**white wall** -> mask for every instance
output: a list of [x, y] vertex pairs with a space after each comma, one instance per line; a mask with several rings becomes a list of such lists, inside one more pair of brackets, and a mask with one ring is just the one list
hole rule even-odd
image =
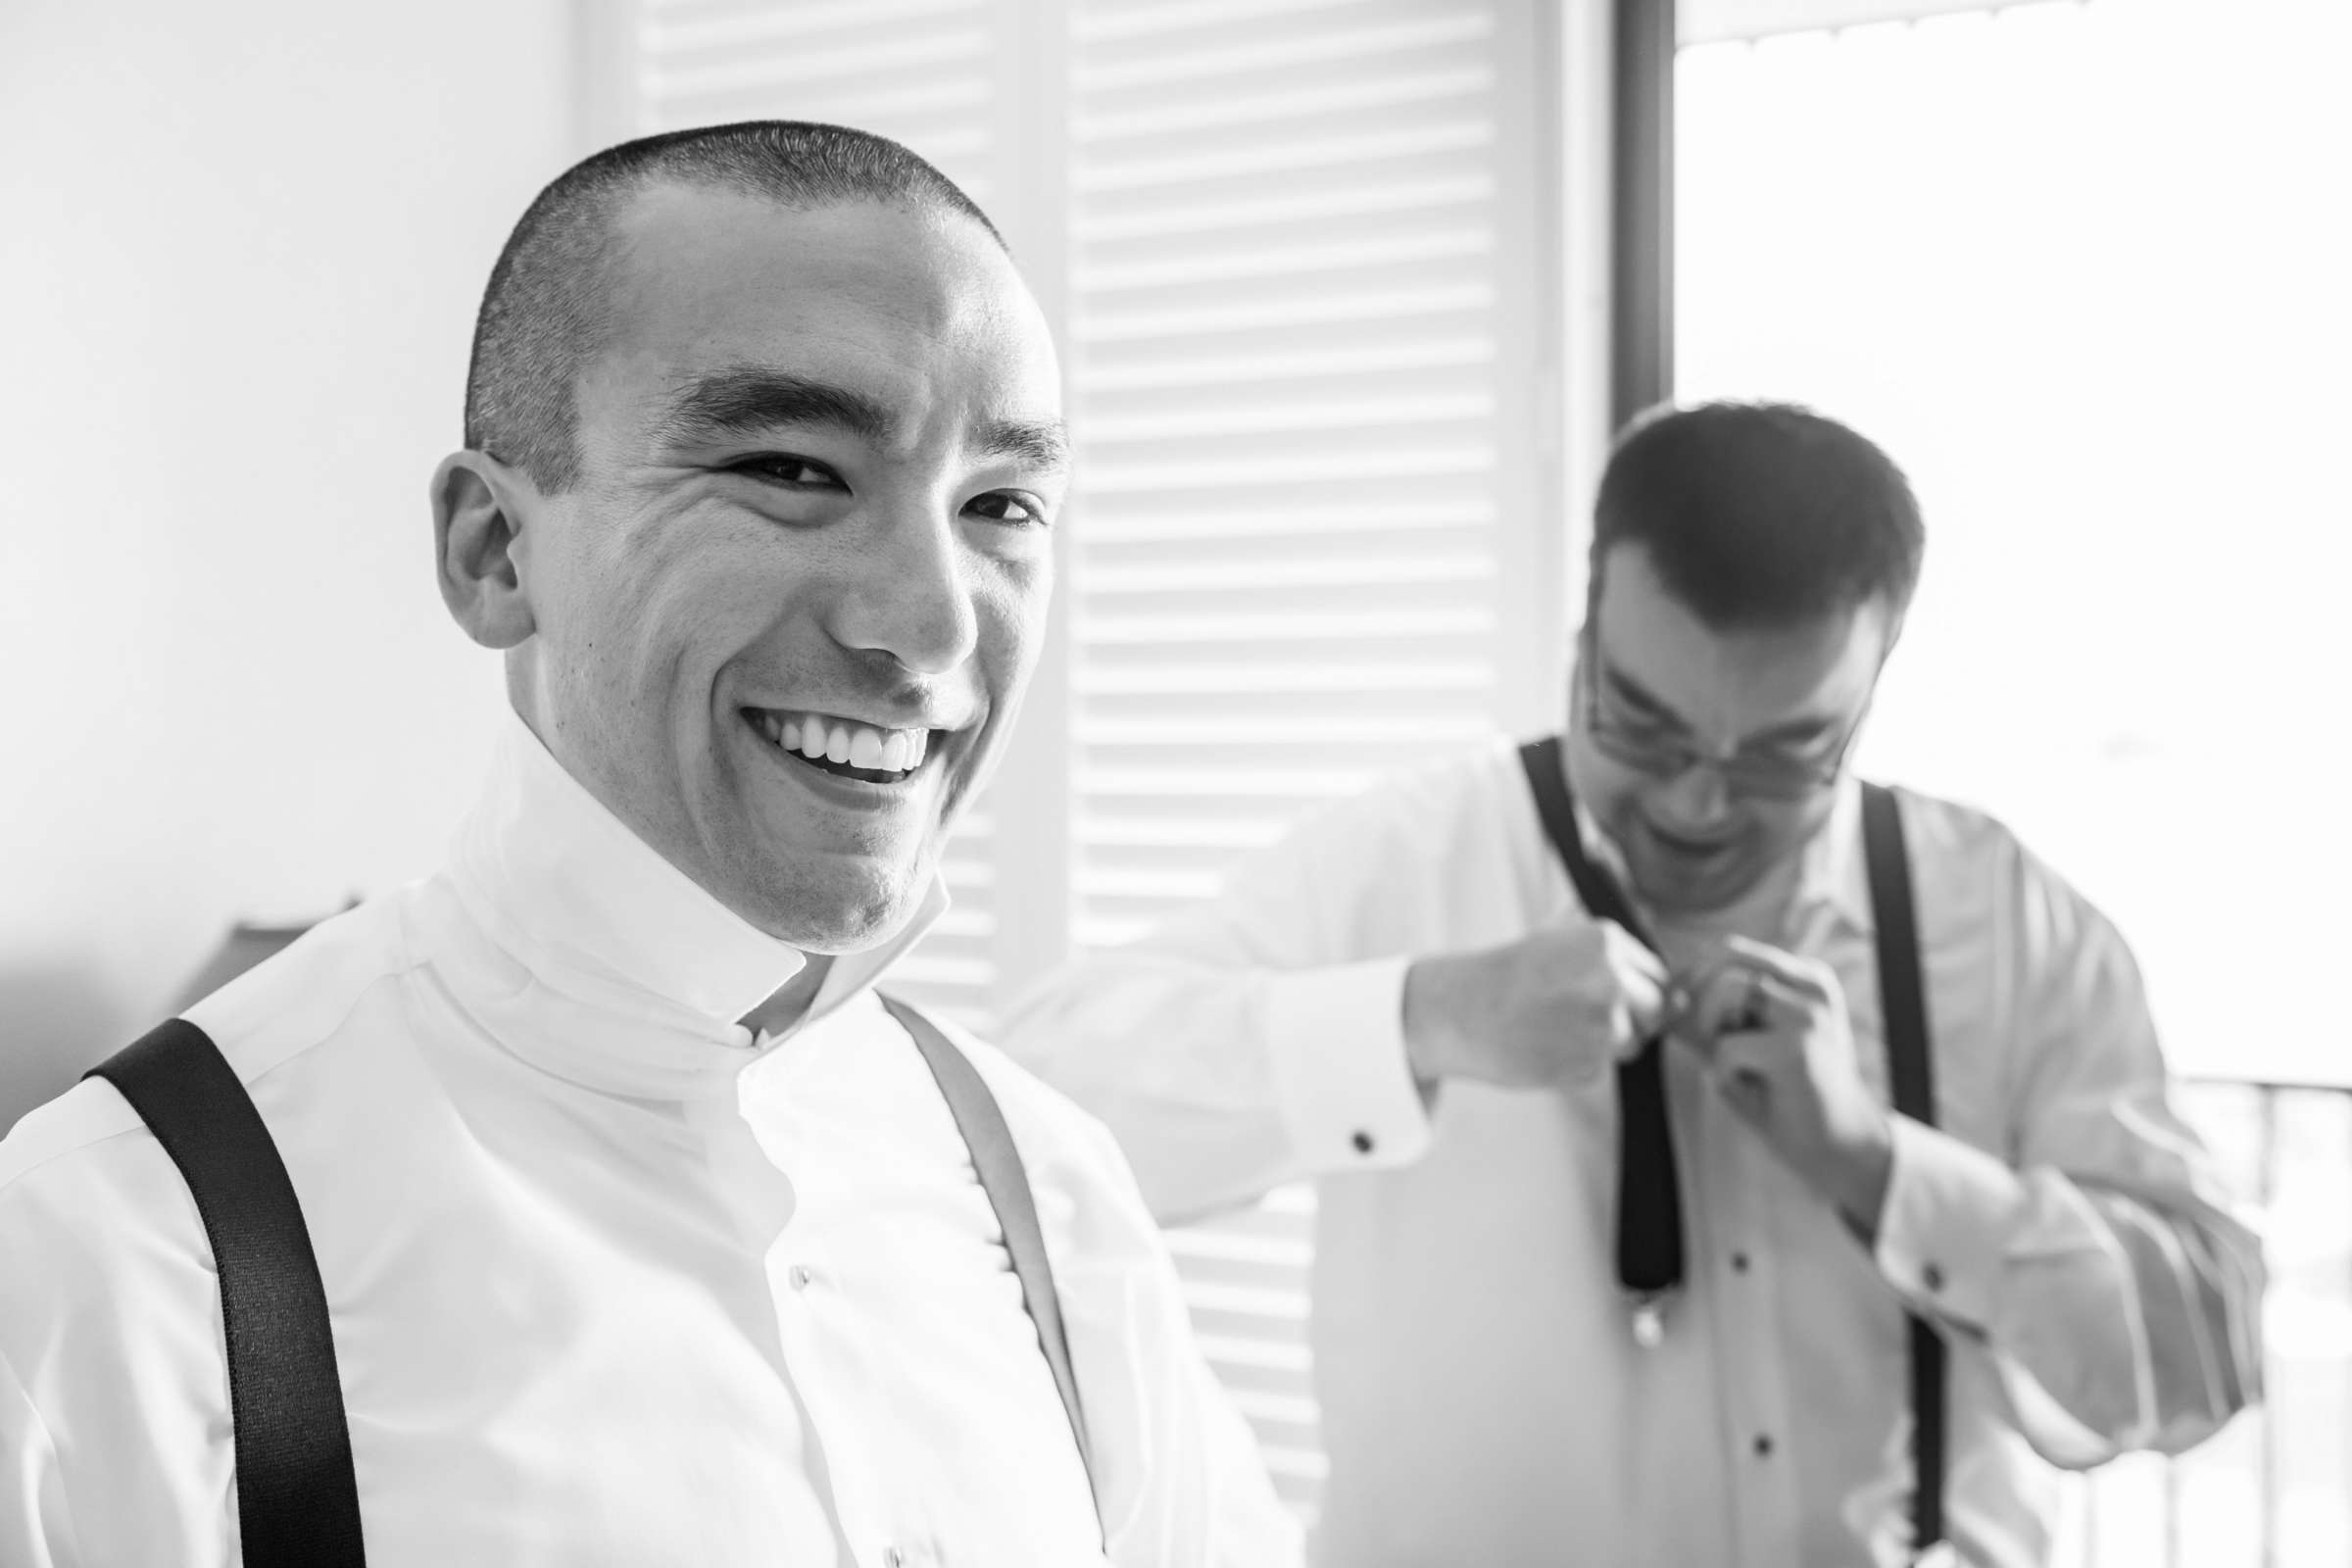
[[430, 868], [470, 792], [498, 706], [498, 664], [448, 622], [432, 587], [425, 479], [457, 438], [470, 317], [499, 243], [535, 189], [576, 155], [565, 0], [406, 0], [398, 6], [273, 0], [7, 1], [0, 16], [0, 1128], [160, 1016], [232, 919], [314, 914]]

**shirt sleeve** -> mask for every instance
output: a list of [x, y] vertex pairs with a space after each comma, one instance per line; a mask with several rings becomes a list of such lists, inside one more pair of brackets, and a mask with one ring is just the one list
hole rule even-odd
[[73, 1568], [84, 1560], [76, 1545], [55, 1445], [29, 1394], [5, 1357], [0, 1357], [0, 1561], [31, 1568]]
[[1319, 816], [1272, 851], [1243, 862], [1221, 898], [1179, 916], [1139, 942], [1067, 967], [1015, 1004], [998, 1035], [1004, 1050], [1108, 1125], [1126, 1152], [1153, 1213], [1170, 1222], [1248, 1202], [1286, 1181], [1409, 1163], [1426, 1149], [1431, 1128], [1423, 1095], [1409, 1068], [1401, 1029], [1401, 995], [1409, 957], [1366, 934], [1363, 913], [1413, 897], [1427, 855], [1398, 805], [1376, 793]]
[[2012, 1159], [1898, 1117], [1888, 1191], [1876, 1245], [1880, 1270], [1913, 1307], [1989, 1348], [2025, 1434], [2045, 1459], [2084, 1468], [2133, 1448], [2178, 1452], [2211, 1434], [2261, 1395], [2260, 1307], [2265, 1277], [2259, 1242], [2225, 1189], [2211, 1156], [2175, 1107], [2139, 974], [2122, 938], [2094, 908], [2029, 858], [2024, 863], [2009, 963], [2017, 989]]

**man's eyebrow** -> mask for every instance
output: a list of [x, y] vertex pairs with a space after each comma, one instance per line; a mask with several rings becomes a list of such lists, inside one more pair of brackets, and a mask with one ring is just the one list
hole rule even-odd
[[1011, 459], [1032, 469], [1057, 470], [1069, 466], [1070, 455], [1066, 427], [1060, 419], [1026, 420], [1005, 419], [990, 421], [982, 426], [975, 441], [980, 452], [989, 457]]
[[[897, 421], [883, 402], [855, 389], [782, 371], [744, 368], [711, 372], [691, 382], [673, 398], [658, 428], [664, 445], [687, 446], [738, 439], [776, 427], [819, 425], [842, 429], [872, 446], [888, 447], [897, 434]], [[998, 419], [981, 425], [974, 444], [985, 457], [1013, 459], [1031, 468], [1059, 469], [1069, 465], [1069, 438], [1060, 419]]]
[[1669, 721], [1688, 731], [1690, 725], [1671, 706], [1602, 658], [1599, 662], [1599, 671], [1604, 680], [1624, 699], [1636, 706], [1649, 710], [1649, 716]]
[[[1798, 715], [1742, 738], [1741, 752], [1797, 744], [1822, 738], [1833, 732], [1840, 718], [1836, 714]], [[1602, 675], [1623, 700], [1651, 710], [1649, 716], [1670, 723], [1687, 734], [1692, 732], [1687, 720], [1669, 705], [1604, 661], [1599, 667]]]
[[1769, 727], [1745, 738], [1741, 743], [1743, 750], [1803, 744], [1825, 738], [1834, 733], [1838, 722], [1838, 715], [1809, 715], [1794, 718]]
[[846, 431], [874, 446], [887, 446], [895, 432], [895, 421], [884, 404], [857, 390], [785, 372], [756, 368], [734, 368], [709, 373], [688, 383], [671, 401], [657, 429], [664, 444], [685, 446], [738, 439], [779, 426], [829, 426]]

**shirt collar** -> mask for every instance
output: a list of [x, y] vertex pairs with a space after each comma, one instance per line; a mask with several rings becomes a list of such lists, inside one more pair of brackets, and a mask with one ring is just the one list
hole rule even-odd
[[947, 909], [945, 886], [935, 878], [912, 921], [880, 948], [838, 957], [797, 1029], [757, 1041], [739, 1020], [806, 967], [801, 952], [752, 926], [644, 842], [564, 768], [516, 715], [504, 719], [482, 795], [452, 848], [450, 881], [487, 936], [527, 971], [557, 1027], [521, 1029], [509, 1043], [540, 1066], [596, 1087], [639, 1095], [684, 1095], [739, 1073], [765, 1047], [831, 1012], [875, 982]]
[[1855, 933], [1867, 935], [1876, 930], [1862, 849], [1860, 813], [1861, 781], [1848, 771], [1839, 775], [1830, 813], [1804, 849], [1791, 911], [1794, 921], [1808, 920], [1816, 909], [1828, 910]]

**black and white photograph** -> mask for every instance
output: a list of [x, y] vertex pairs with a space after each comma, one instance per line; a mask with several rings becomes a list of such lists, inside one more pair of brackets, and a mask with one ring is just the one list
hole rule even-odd
[[0, 1568], [2352, 1568], [2352, 3], [2283, 0], [0, 0]]

